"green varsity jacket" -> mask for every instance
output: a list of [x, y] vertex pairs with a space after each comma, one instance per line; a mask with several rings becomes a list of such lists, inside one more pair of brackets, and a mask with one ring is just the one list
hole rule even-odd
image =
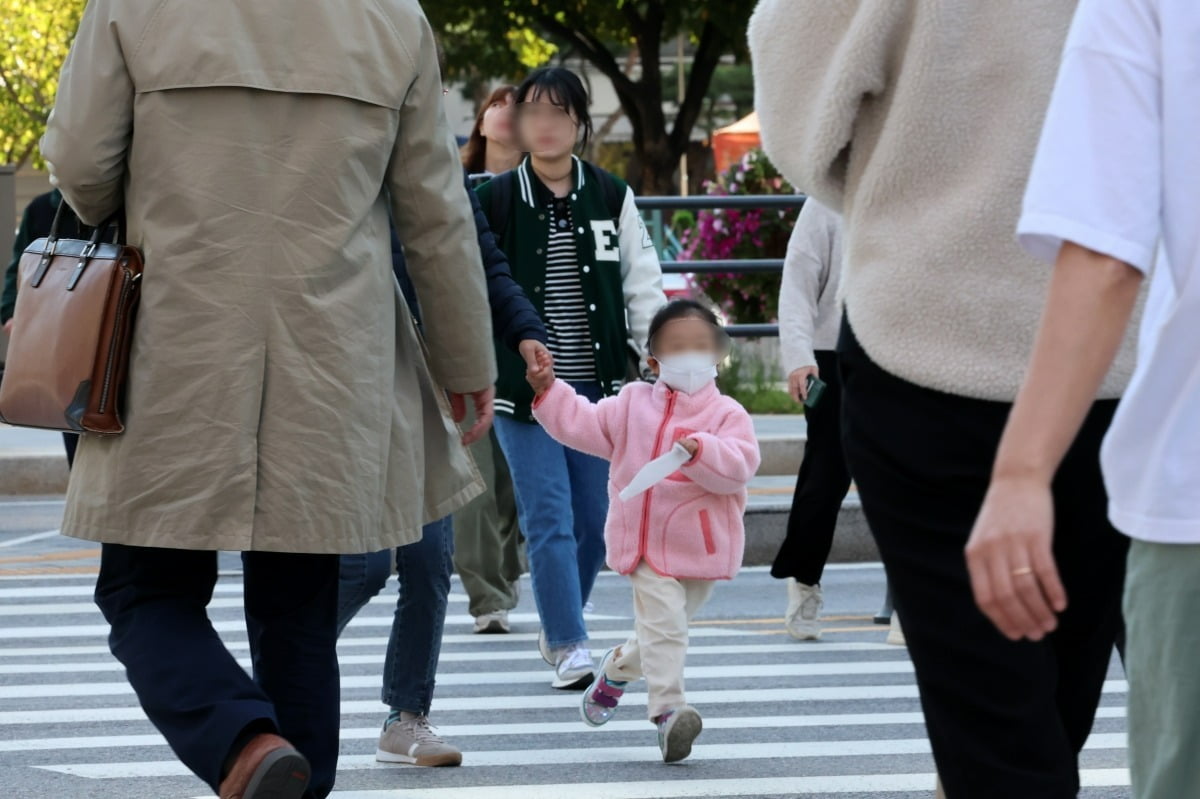
[[[575, 185], [568, 198], [576, 230], [576, 252], [595, 356], [596, 373], [605, 397], [616, 394], [628, 378], [631, 352], [645, 362], [649, 326], [654, 314], [666, 303], [657, 253], [635, 204], [634, 194], [624, 181], [599, 168], [575, 158]], [[477, 188], [481, 204], [508, 260], [515, 278], [544, 318], [546, 257], [549, 234], [548, 209], [543, 198], [551, 196], [526, 159], [518, 168]], [[533, 391], [525, 379], [525, 364], [519, 356], [497, 345], [498, 371], [496, 413], [532, 424]], [[621, 212], [615, 218], [607, 200], [615, 189]], [[512, 207], [496, 209], [499, 190]], [[508, 181], [512, 191], [504, 191], [504, 181]]]

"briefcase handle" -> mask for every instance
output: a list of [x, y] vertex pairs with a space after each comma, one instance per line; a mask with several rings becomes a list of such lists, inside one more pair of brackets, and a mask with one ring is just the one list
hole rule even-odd
[[[113, 238], [113, 244], [123, 241], [125, 237], [125, 223], [123, 209], [119, 209], [95, 227], [87, 245], [83, 250], [75, 271], [68, 283], [66, 290], [70, 291], [74, 289], [92, 257], [98, 249], [105, 231], [112, 227], [116, 228]], [[55, 254], [59, 238], [59, 230], [64, 210], [68, 205], [64, 197], [59, 204], [42, 252], [42, 256], [37, 269], [30, 283], [31, 288], [38, 288], [43, 281]]]

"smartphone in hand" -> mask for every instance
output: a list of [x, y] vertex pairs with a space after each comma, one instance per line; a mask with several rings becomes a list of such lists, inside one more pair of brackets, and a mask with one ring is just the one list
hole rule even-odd
[[804, 404], [805, 407], [811, 409], [816, 407], [820, 401], [826, 389], [826, 383], [815, 376], [810, 375], [806, 383], [807, 395]]

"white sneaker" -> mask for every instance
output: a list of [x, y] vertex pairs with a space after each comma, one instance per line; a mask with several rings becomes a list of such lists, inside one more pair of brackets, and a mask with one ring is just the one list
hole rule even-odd
[[474, 631], [477, 634], [506, 634], [510, 632], [510, 627], [507, 610], [499, 610], [493, 612], [481, 615], [475, 618]]
[[890, 622], [890, 626], [886, 641], [887, 644], [899, 646], [906, 646], [906, 639], [899, 618], [898, 613], [893, 609]]
[[822, 635], [819, 619], [819, 614], [823, 606], [822, 588], [818, 585], [811, 586], [800, 583], [791, 577], [788, 581], [789, 603], [785, 620], [788, 633], [796, 640], [818, 640]]
[[581, 644], [577, 644], [558, 651], [556, 662], [556, 676], [552, 684], [552, 688], [567, 690], [576, 690], [586, 688], [594, 680], [594, 663], [589, 650]]

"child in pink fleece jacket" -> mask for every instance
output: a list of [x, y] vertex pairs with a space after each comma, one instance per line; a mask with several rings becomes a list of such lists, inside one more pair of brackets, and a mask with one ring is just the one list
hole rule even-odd
[[[750, 416], [739, 403], [720, 394], [715, 384], [716, 365], [728, 341], [711, 311], [694, 301], [678, 300], [664, 307], [650, 324], [650, 367], [659, 378], [657, 383], [631, 382], [615, 397], [592, 404], [555, 376], [548, 356], [527, 377], [537, 393], [533, 413], [549, 435], [569, 447], [611, 461], [609, 488], [610, 506], [605, 535], [608, 566], [631, 579], [634, 595], [636, 635], [606, 654], [582, 702], [583, 720], [596, 727], [611, 719], [628, 682], [645, 676], [649, 695], [649, 717], [658, 727], [660, 748], [666, 763], [686, 758], [703, 725], [699, 714], [684, 701], [683, 680], [689, 621], [708, 598], [717, 580], [731, 579], [741, 567], [747, 485], [759, 466], [760, 454]], [[642, 468], [661, 457], [656, 476], [647, 477]], [[674, 472], [647, 487], [650, 480]]]

